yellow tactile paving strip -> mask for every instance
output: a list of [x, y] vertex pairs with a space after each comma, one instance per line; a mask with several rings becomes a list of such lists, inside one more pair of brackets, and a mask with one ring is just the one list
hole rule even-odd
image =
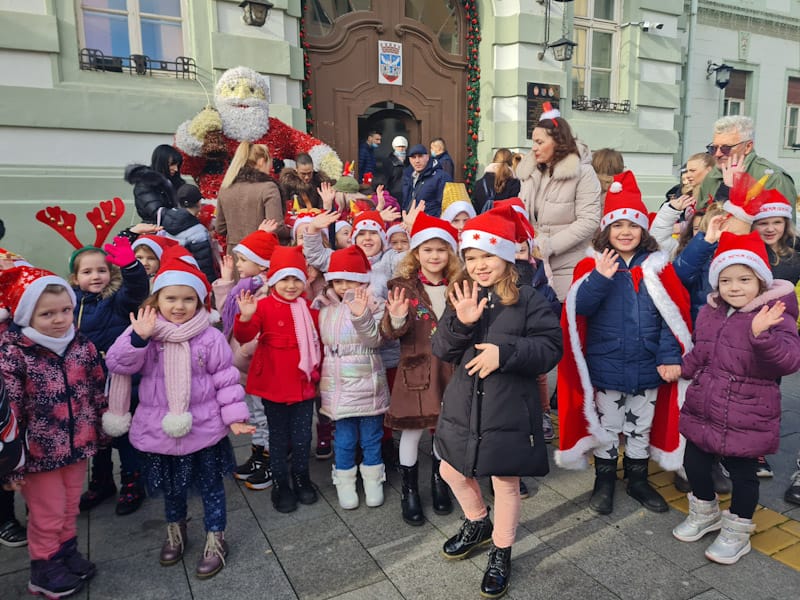
[[[753, 517], [756, 527], [755, 533], [751, 538], [752, 547], [797, 571], [800, 571], [800, 523], [780, 513], [759, 505]], [[688, 514], [688, 501], [685, 494], [676, 489], [673, 483], [674, 473], [662, 470], [657, 463], [650, 461], [649, 480], [652, 484], [672, 507], [683, 513]], [[724, 509], [730, 506], [730, 494], [720, 496], [720, 506]], [[553, 413], [553, 424], [557, 435], [558, 429], [557, 416]], [[557, 446], [558, 437], [552, 443]], [[620, 479], [622, 469], [620, 460]]]

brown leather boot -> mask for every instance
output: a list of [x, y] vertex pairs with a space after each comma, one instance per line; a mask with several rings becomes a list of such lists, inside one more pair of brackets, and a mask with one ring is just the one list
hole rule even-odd
[[172, 522], [167, 524], [167, 538], [163, 543], [159, 559], [162, 566], [171, 566], [177, 564], [182, 558], [186, 544], [186, 520], [178, 522]]
[[198, 562], [196, 570], [196, 574], [198, 578], [203, 579], [211, 578], [219, 572], [225, 566], [225, 559], [228, 553], [228, 547], [224, 537], [224, 532], [207, 532], [206, 543], [203, 554]]

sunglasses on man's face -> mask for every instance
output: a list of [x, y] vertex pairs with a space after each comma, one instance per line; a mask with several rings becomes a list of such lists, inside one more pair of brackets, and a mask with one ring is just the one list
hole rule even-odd
[[718, 149], [723, 156], [729, 156], [734, 148], [749, 141], [750, 140], [744, 140], [732, 145], [718, 145], [710, 144], [706, 146], [708, 154], [715, 155]]

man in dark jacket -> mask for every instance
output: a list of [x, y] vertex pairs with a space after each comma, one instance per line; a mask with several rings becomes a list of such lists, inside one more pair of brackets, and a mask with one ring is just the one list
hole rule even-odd
[[443, 138], [437, 137], [432, 140], [430, 144], [430, 156], [432, 161], [436, 164], [446, 173], [447, 173], [453, 181], [454, 177], [455, 167], [451, 156], [449, 155]]
[[401, 199], [403, 191], [403, 176], [408, 164], [406, 157], [408, 145], [407, 137], [401, 136], [396, 136], [392, 141], [392, 153], [387, 157], [383, 161], [384, 181], [385, 189], [396, 199]]
[[403, 210], [409, 210], [412, 201], [425, 200], [425, 213], [440, 218], [442, 200], [445, 183], [452, 181], [452, 178], [431, 161], [427, 149], [421, 144], [416, 144], [408, 153], [409, 161], [412, 168], [405, 172], [403, 180], [402, 206]]
[[358, 157], [358, 179], [359, 183], [363, 183], [363, 178], [366, 173], [370, 173], [375, 174], [376, 168], [375, 150], [380, 146], [382, 139], [381, 133], [373, 130], [369, 132], [365, 142], [360, 143]]

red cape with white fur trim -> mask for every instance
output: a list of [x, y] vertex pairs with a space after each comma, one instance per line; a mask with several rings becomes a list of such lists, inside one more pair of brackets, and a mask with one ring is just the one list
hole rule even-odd
[[[555, 454], [556, 463], [563, 468], [579, 469], [588, 466], [586, 454], [593, 449], [611, 441], [610, 434], [601, 427], [594, 399], [594, 392], [584, 354], [586, 318], [575, 314], [575, 305], [578, 288], [595, 267], [595, 258], [585, 258], [576, 266], [573, 276], [573, 283], [568, 293], [561, 319], [564, 342], [564, 355], [558, 367], [558, 387], [560, 447]], [[688, 293], [679, 280], [665, 252], [655, 252], [642, 263], [642, 276], [648, 292], [661, 316], [668, 325], [680, 344], [684, 354], [692, 349], [690, 306]], [[675, 470], [681, 466], [685, 441], [678, 431], [678, 419], [688, 382], [680, 379], [679, 383], [665, 384], [660, 387], [650, 436], [651, 456], [667, 470]]]

